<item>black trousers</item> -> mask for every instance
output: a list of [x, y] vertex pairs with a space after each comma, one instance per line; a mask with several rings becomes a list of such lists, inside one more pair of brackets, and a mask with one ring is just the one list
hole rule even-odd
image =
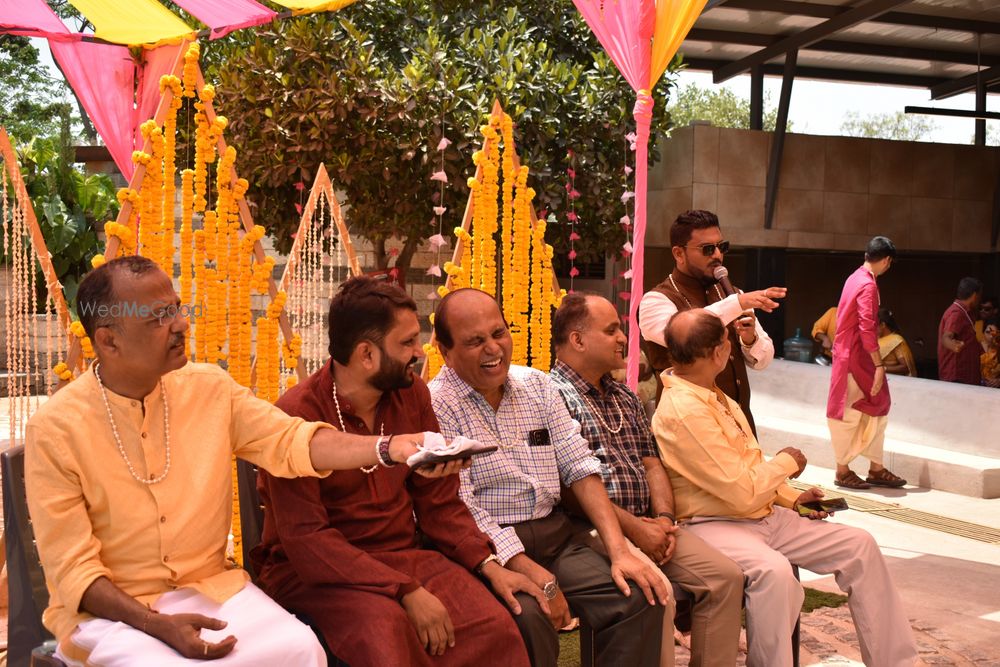
[[[550, 516], [513, 525], [527, 556], [554, 574], [572, 612], [594, 630], [597, 666], [657, 667], [659, 658], [664, 608], [659, 605], [651, 606], [636, 584], [631, 583], [632, 595], [625, 597], [612, 580], [609, 560], [573, 537], [580, 531], [565, 514], [554, 512]], [[514, 617], [525, 643], [534, 667], [557, 667], [559, 649], [558, 634], [534, 598], [526, 594], [517, 594], [523, 613]]]

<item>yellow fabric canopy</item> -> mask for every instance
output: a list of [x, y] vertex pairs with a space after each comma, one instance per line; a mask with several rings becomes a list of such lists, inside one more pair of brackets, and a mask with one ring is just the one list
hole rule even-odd
[[270, 0], [276, 4], [291, 9], [297, 14], [302, 14], [325, 11], [336, 11], [356, 2], [356, 0]]
[[656, 0], [656, 15], [651, 57], [649, 90], [651, 91], [664, 72], [706, 4], [708, 0]]
[[119, 44], [152, 46], [164, 43], [174, 43], [186, 37], [194, 38], [195, 30], [166, 8], [155, 0], [129, 0], [125, 2], [118, 0], [70, 0], [71, 4], [83, 14], [95, 27], [95, 36], [106, 41]]

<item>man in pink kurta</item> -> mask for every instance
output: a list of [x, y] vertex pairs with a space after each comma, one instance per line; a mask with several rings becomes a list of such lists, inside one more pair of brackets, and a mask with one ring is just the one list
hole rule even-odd
[[[879, 353], [877, 313], [880, 301], [876, 278], [888, 271], [896, 253], [893, 243], [887, 237], [877, 236], [870, 241], [866, 250], [864, 264], [846, 279], [837, 309], [837, 321], [833, 349], [833, 363], [827, 409], [828, 424], [837, 465], [835, 482], [838, 486], [855, 489], [868, 488], [872, 485], [898, 487], [905, 485], [906, 481], [887, 470], [882, 464], [885, 431], [891, 399], [885, 377], [885, 368]], [[861, 454], [870, 460], [869, 476], [863, 481], [848, 465]]]
[[[336, 656], [351, 665], [495, 665], [527, 667], [529, 660], [516, 623], [494, 593], [520, 612], [513, 593], [524, 591], [545, 597], [529, 580], [499, 565], [492, 541], [480, 531], [458, 493], [459, 475], [425, 479], [404, 464], [392, 465], [380, 455], [381, 465], [339, 472], [323, 480], [289, 480], [261, 473], [258, 484], [265, 510], [262, 544], [251, 553], [262, 588], [287, 609], [310, 618]], [[439, 430], [426, 385], [411, 370], [422, 353], [415, 302], [400, 289], [367, 277], [346, 281], [330, 305], [330, 360], [317, 372], [285, 394], [276, 405], [293, 416], [310, 416], [352, 433], [375, 435]]]

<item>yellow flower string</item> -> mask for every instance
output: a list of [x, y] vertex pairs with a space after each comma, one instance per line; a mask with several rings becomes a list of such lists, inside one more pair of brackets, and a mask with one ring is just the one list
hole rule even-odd
[[73, 374], [65, 362], [59, 362], [52, 368], [52, 372], [62, 381], [70, 381], [74, 379]]
[[94, 359], [96, 356], [93, 349], [91, 341], [87, 335], [81, 322], [77, 320], [72, 322], [69, 328], [70, 332], [79, 339], [84, 359]]

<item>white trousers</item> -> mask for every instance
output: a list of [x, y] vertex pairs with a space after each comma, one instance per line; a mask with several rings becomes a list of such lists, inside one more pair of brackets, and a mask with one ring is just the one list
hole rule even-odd
[[[209, 664], [220, 667], [275, 667], [281, 665], [294, 665], [298, 667], [326, 667], [326, 656], [313, 631], [281, 607], [254, 585], [248, 583], [241, 591], [220, 605], [192, 589], [180, 589], [163, 594], [152, 607], [163, 614], [196, 613], [227, 621], [227, 626], [221, 631], [201, 630], [201, 638], [214, 643], [232, 634], [238, 641], [231, 653]], [[148, 666], [167, 667], [208, 664], [201, 660], [187, 659], [159, 640], [124, 623], [92, 618], [79, 625], [69, 641], [89, 656], [85, 662], [71, 659], [57, 651], [56, 656], [72, 667], [109, 667]]]
[[776, 507], [770, 516], [756, 520], [710, 520], [688, 524], [690, 530], [739, 564], [747, 577], [746, 597], [748, 652], [747, 667], [792, 667], [790, 638], [799, 614], [804, 596], [801, 584], [795, 579], [790, 562], [820, 574], [834, 574], [839, 587], [846, 593], [859, 640], [862, 659], [868, 667], [914, 667], [918, 653], [902, 603], [878, 546], [867, 531], [821, 520], [809, 520], [788, 509]]
[[848, 465], [859, 456], [864, 456], [877, 465], [883, 465], [883, 456], [885, 433], [889, 416], [872, 416], [861, 412], [850, 406], [865, 396], [852, 375], [848, 374], [848, 390], [843, 419], [828, 418], [828, 426], [831, 436], [831, 441], [837, 465]]

